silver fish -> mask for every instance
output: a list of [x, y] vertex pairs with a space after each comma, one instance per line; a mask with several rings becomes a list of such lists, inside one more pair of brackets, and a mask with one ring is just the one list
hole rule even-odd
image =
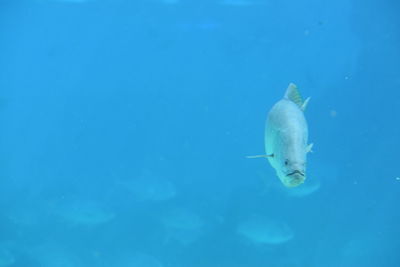
[[303, 100], [295, 84], [290, 83], [283, 98], [273, 106], [268, 115], [265, 131], [265, 145], [266, 155], [251, 156], [248, 158], [256, 158], [263, 157], [268, 159], [272, 167], [276, 170], [276, 174], [284, 185], [288, 187], [295, 187], [303, 183], [306, 178], [306, 154], [311, 151], [313, 144], [308, 144], [308, 128], [306, 120], [304, 116], [304, 112], [310, 98]]

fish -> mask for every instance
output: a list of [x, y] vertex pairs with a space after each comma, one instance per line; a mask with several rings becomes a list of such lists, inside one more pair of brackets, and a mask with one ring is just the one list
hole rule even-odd
[[61, 201], [63, 202], [57, 203], [54, 207], [54, 214], [70, 225], [77, 226], [94, 226], [98, 225], [105, 224], [111, 221], [115, 218], [115, 213], [109, 210], [104, 207], [99, 203], [85, 200], [77, 198], [77, 199], [66, 198]]
[[253, 243], [257, 245], [277, 245], [285, 243], [289, 241], [294, 238], [294, 233], [290, 226], [283, 221], [276, 220], [272, 220], [265, 217], [255, 215], [243, 221], [238, 224], [236, 228], [236, 233], [245, 238]]
[[264, 138], [266, 155], [247, 156], [250, 158], [267, 158], [270, 164], [275, 170], [278, 177], [284, 186], [289, 187], [295, 187], [303, 184], [306, 179], [306, 158], [308, 153], [312, 151], [313, 144], [308, 144], [308, 127], [304, 112], [311, 97], [309, 97], [304, 101], [299, 91], [294, 83], [290, 83], [282, 99], [277, 102], [268, 113], [265, 129], [265, 134]]

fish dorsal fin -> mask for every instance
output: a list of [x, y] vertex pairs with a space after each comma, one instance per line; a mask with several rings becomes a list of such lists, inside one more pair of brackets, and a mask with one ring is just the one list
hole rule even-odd
[[287, 99], [291, 100], [293, 102], [303, 111], [304, 111], [307, 105], [310, 98], [308, 98], [304, 101], [297, 87], [294, 83], [290, 83], [287, 89], [284, 97]]

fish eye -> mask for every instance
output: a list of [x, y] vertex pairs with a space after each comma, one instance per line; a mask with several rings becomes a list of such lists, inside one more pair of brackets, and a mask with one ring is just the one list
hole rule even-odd
[[284, 162], [285, 165], [288, 165], [289, 162], [287, 158]]

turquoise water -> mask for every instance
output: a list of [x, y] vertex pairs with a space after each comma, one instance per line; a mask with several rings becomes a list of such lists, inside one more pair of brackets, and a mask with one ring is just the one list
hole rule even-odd
[[[303, 1], [269, 0], [0, 0], [0, 266], [37, 267], [388, 267], [400, 266], [399, 202], [400, 198], [399, 142], [400, 58], [400, 4], [393, 0]], [[281, 98], [290, 82], [296, 83], [303, 97], [312, 96], [305, 113], [309, 126], [309, 141], [314, 143], [313, 152], [308, 155], [307, 181], [297, 188], [289, 189], [281, 184], [267, 161], [245, 157], [264, 153], [264, 124], [268, 110]]]

